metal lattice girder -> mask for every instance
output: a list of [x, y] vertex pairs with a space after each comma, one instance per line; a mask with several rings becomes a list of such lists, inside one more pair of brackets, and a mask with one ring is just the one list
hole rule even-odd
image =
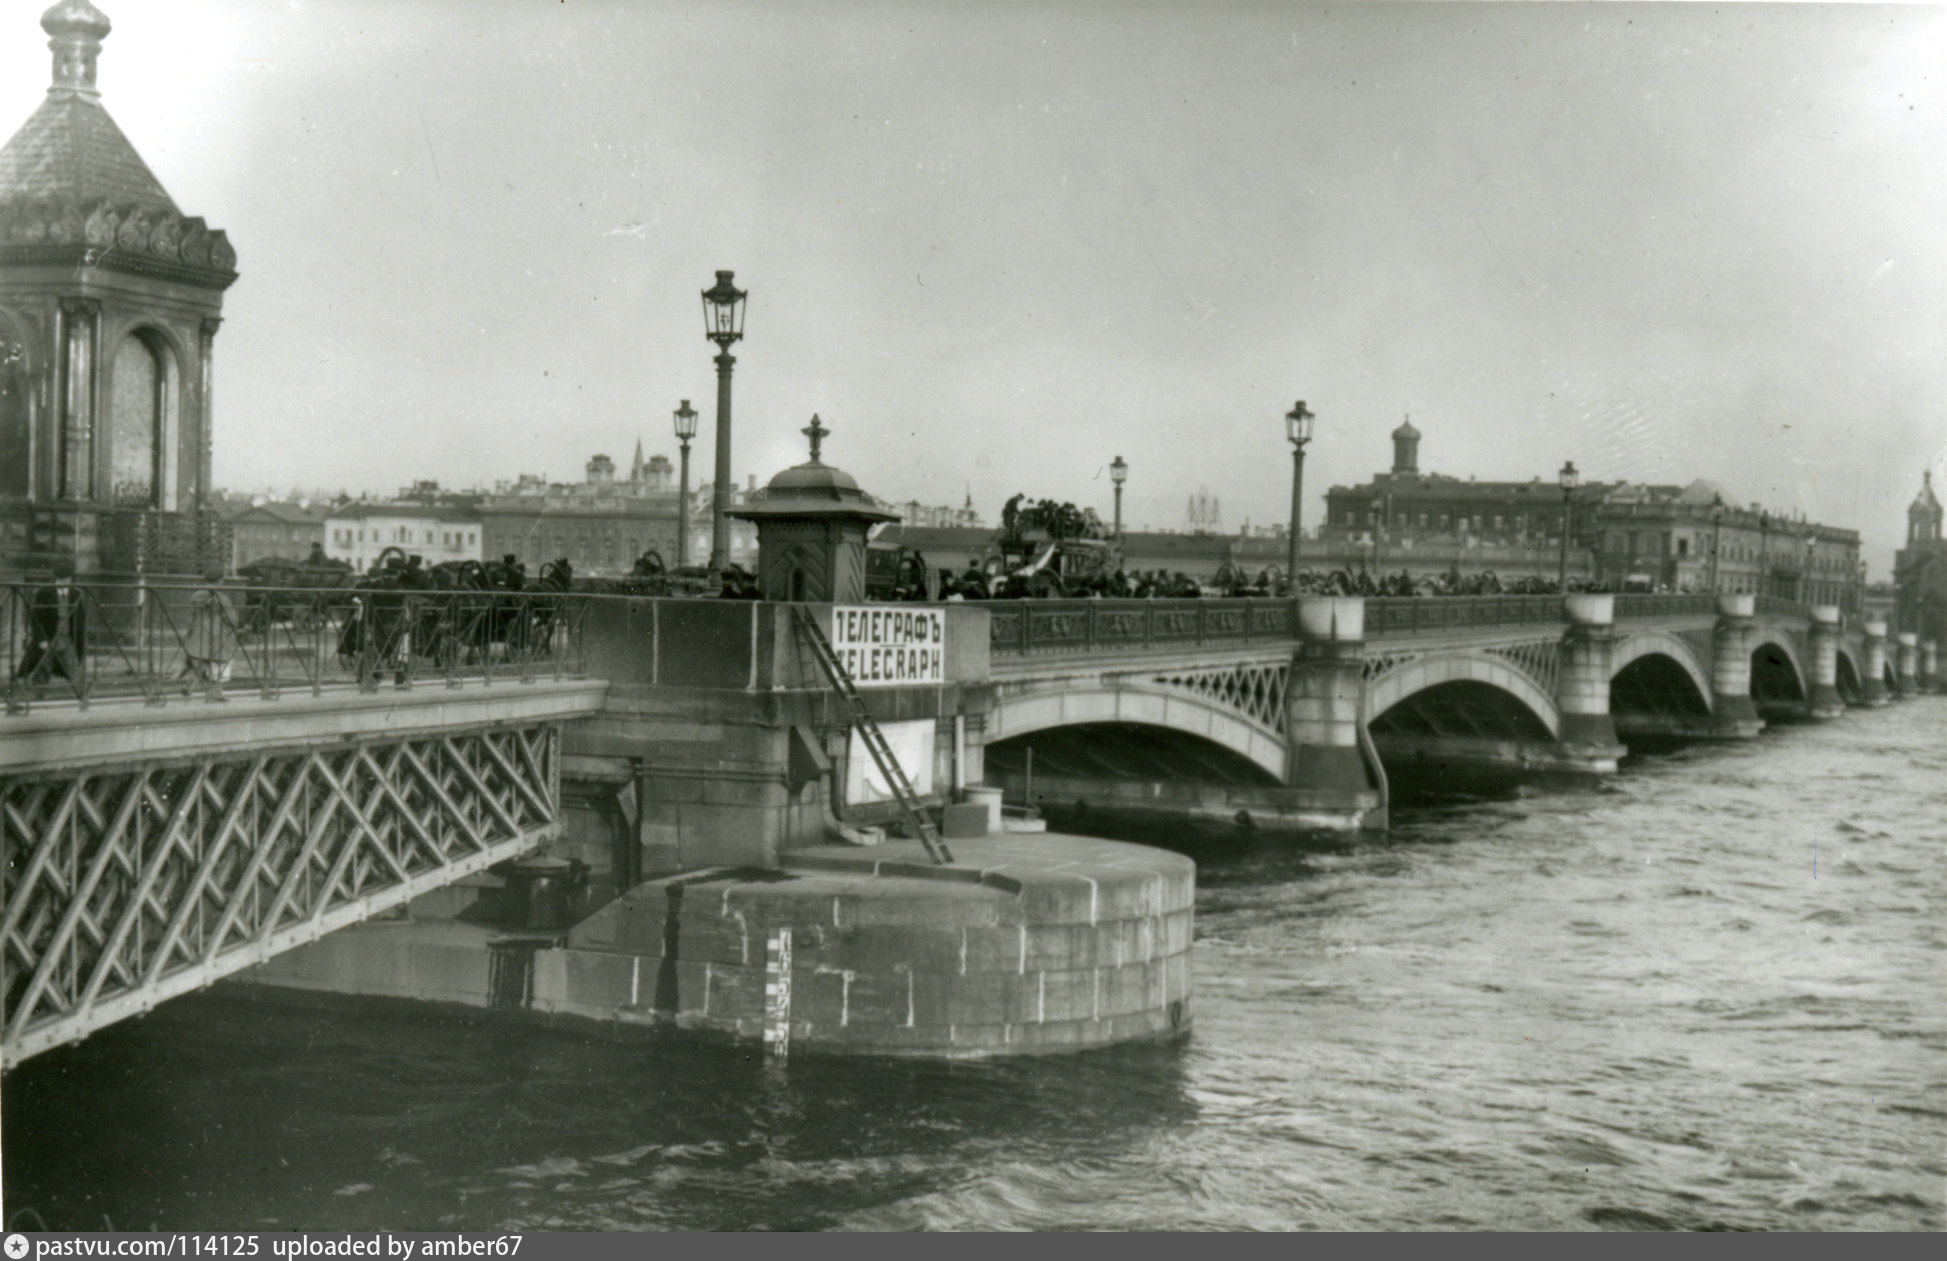
[[0, 1062], [8, 1066], [484, 868], [537, 847], [560, 831], [559, 726], [543, 723], [466, 732], [345, 743], [191, 762], [0, 777]]
[[1220, 707], [1228, 709], [1273, 734], [1283, 736], [1286, 727], [1285, 700], [1290, 668], [1289, 656], [1285, 655], [1272, 662], [1240, 662], [1202, 670], [1178, 671], [1152, 676], [1150, 681], [1156, 685], [1182, 690]]

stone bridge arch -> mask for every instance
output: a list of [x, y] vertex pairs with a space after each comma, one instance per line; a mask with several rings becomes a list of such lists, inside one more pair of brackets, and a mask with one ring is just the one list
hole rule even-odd
[[[1773, 650], [1790, 666], [1795, 675], [1800, 697], [1811, 696], [1812, 680], [1811, 675], [1792, 637], [1774, 628], [1761, 627], [1753, 637], [1751, 652], [1754, 662], [1758, 654], [1768, 649]], [[1753, 679], [1754, 692], [1756, 687], [1756, 672], [1754, 668]]]
[[1664, 630], [1645, 629], [1631, 631], [1615, 645], [1611, 662], [1611, 681], [1621, 674], [1626, 667], [1648, 656], [1660, 655], [1669, 659], [1679, 667], [1694, 686], [1707, 713], [1714, 703], [1708, 663], [1700, 660], [1694, 646], [1676, 634]]
[[1367, 681], [1363, 719], [1370, 724], [1399, 703], [1416, 694], [1447, 683], [1468, 682], [1484, 684], [1513, 696], [1542, 722], [1551, 738], [1560, 738], [1561, 715], [1554, 697], [1534, 678], [1499, 656], [1470, 653], [1450, 653], [1418, 657]]
[[985, 741], [989, 744], [1055, 728], [1107, 723], [1155, 727], [1205, 740], [1241, 756], [1283, 782], [1287, 772], [1288, 753], [1282, 730], [1241, 710], [1184, 687], [1113, 674], [1089, 681], [1055, 680], [1014, 690], [1003, 688], [987, 721]]
[[1858, 703], [1864, 692], [1865, 673], [1862, 658], [1856, 655], [1843, 641], [1835, 651], [1835, 685], [1848, 705]]

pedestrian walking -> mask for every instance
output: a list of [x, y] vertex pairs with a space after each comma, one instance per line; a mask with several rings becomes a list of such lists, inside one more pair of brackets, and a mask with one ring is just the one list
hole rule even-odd
[[84, 663], [87, 643], [85, 609], [81, 591], [73, 584], [74, 566], [70, 558], [58, 557], [50, 565], [52, 581], [34, 592], [29, 603], [27, 641], [16, 675], [38, 691], [56, 674], [69, 682], [78, 698], [85, 687]]
[[203, 577], [206, 585], [191, 597], [183, 676], [183, 695], [190, 695], [193, 685], [200, 684], [208, 701], [226, 702], [221, 686], [229, 679], [237, 644], [234, 603], [221, 587], [225, 569], [219, 562], [205, 567]]

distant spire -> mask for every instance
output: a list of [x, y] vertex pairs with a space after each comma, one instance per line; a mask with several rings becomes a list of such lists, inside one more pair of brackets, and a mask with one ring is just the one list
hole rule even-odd
[[631, 470], [630, 477], [631, 483], [639, 483], [642, 479], [644, 464], [642, 442], [638, 435]]
[[99, 95], [96, 85], [97, 63], [102, 41], [111, 31], [110, 20], [87, 0], [61, 0], [42, 15], [41, 24], [50, 37], [49, 46], [53, 55], [51, 92], [73, 92], [92, 97]]

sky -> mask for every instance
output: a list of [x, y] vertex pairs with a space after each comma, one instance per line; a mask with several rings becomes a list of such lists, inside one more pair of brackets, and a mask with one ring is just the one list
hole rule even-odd
[[[1286, 520], [1293, 467], [1282, 418], [1301, 397], [1319, 417], [1304, 469], [1306, 524], [1318, 523], [1325, 490], [1390, 467], [1389, 432], [1411, 413], [1424, 470], [1489, 479], [1549, 478], [1570, 458], [1589, 480], [1720, 481], [1737, 499], [1860, 530], [1874, 575], [1885, 576], [1924, 468], [1947, 489], [1947, 11], [1930, 5], [1076, 3], [649, 2], [597, 0], [95, 0], [114, 23], [99, 66], [103, 101], [183, 210], [227, 230], [241, 260], [217, 342], [215, 480], [225, 487], [391, 492], [419, 478], [476, 487], [529, 472], [575, 481], [589, 455], [677, 454], [669, 415], [683, 398], [702, 412], [692, 477], [713, 468], [717, 386], [698, 296], [724, 268], [751, 294], [733, 382], [733, 466], [739, 481], [803, 461], [813, 412], [832, 430], [823, 454], [883, 499], [976, 505], [990, 521], [1015, 491], [1110, 511], [1109, 460], [1127, 459], [1126, 524], [1180, 529], [1200, 487], [1219, 497], [1225, 529]], [[26, 120], [49, 82], [40, 1], [0, 0], [0, 127]]]

